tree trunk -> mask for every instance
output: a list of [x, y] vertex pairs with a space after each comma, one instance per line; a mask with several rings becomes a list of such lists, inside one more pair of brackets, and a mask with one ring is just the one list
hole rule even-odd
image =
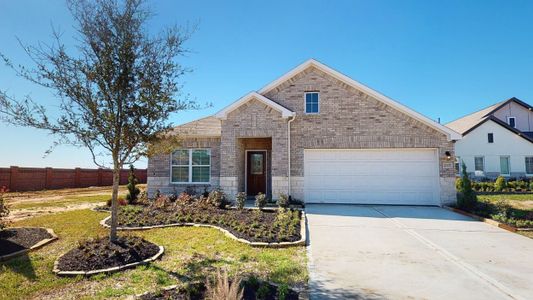
[[119, 167], [116, 163], [113, 170], [113, 187], [112, 192], [111, 215], [111, 219], [110, 238], [110, 242], [114, 243], [117, 239], [117, 228], [118, 222], [117, 218], [118, 198], [118, 194], [120, 178], [120, 169]]

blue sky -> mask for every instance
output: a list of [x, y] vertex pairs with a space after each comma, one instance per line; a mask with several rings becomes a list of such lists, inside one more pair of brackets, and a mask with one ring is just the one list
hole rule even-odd
[[[314, 58], [433, 119], [441, 118], [443, 123], [513, 96], [533, 104], [533, 1], [330, 1], [151, 1], [156, 15], [149, 25], [155, 31], [165, 25], [198, 23], [198, 29], [187, 46], [192, 52], [182, 59], [182, 64], [195, 70], [184, 77], [185, 91], [202, 102], [213, 102], [213, 107], [204, 110], [183, 112], [172, 117], [172, 123], [178, 124], [211, 114], [252, 90], [257, 90], [309, 58]], [[73, 22], [62, 0], [20, 0], [16, 1], [0, 1], [0, 50], [18, 63], [29, 64], [28, 59], [22, 54], [16, 38], [31, 44], [50, 41], [51, 24], [63, 30], [66, 45], [73, 45]], [[17, 165], [21, 166], [94, 167], [87, 150], [61, 146], [43, 160], [43, 155], [54, 138], [33, 129], [11, 127], [0, 123], [2, 135], [0, 150], [0, 166]], [[50, 92], [16, 78], [12, 71], [0, 65], [0, 88], [18, 96], [29, 94], [53, 108], [55, 101]], [[147, 161], [141, 161], [136, 165], [143, 168]]]

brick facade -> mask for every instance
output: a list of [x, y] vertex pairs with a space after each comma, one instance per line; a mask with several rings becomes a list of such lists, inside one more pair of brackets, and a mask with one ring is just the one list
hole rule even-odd
[[[293, 198], [303, 198], [304, 149], [365, 149], [388, 148], [439, 148], [439, 162], [441, 203], [451, 203], [455, 201], [455, 190], [454, 186], [455, 174], [453, 160], [454, 144], [442, 133], [313, 67], [310, 67], [267, 93], [264, 96], [295, 112], [296, 116], [291, 125], [291, 191]], [[211, 172], [214, 177], [219, 167], [220, 185], [231, 196], [244, 189], [244, 151], [255, 147], [249, 139], [264, 138], [270, 142], [269, 155], [270, 180], [268, 185], [273, 198], [288, 191], [287, 119], [282, 118], [279, 112], [259, 101], [253, 99], [228, 114], [221, 124], [220, 153], [223, 154]], [[304, 113], [304, 94], [307, 90], [320, 92], [320, 114], [308, 115]], [[155, 173], [169, 174], [169, 163], [158, 162], [156, 158], [156, 162], [149, 161], [149, 177], [153, 168]], [[452, 159], [447, 159], [445, 154], [448, 150], [452, 155]], [[210, 145], [216, 149], [217, 140], [213, 140]]]
[[195, 184], [172, 184], [170, 175], [171, 171], [171, 154], [160, 154], [149, 158], [148, 163], [148, 178], [147, 182], [148, 186], [148, 196], [153, 197], [158, 190], [163, 194], [169, 194], [173, 193], [177, 194], [183, 191], [187, 188], [193, 188], [199, 192], [203, 192], [204, 188], [210, 189], [219, 185], [220, 163], [220, 138], [188, 138], [182, 140], [180, 147], [185, 149], [194, 148], [211, 149], [211, 168], [210, 173], [211, 177], [209, 185]]

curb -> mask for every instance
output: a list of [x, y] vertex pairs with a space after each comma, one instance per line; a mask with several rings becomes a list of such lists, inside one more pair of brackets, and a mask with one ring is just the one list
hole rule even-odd
[[[253, 247], [281, 248], [295, 246], [306, 245], [307, 236], [306, 235], [306, 218], [305, 213], [302, 209], [301, 214], [300, 227], [300, 233], [301, 237], [298, 241], [290, 242], [269, 243], [265, 242], [252, 242], [242, 238], [238, 238], [229, 231], [223, 228], [214, 225], [193, 223], [175, 223], [169, 224], [148, 226], [134, 227], [117, 227], [117, 230], [126, 231], [137, 231], [155, 229], [159, 228], [174, 227], [202, 227], [218, 229], [219, 231], [223, 232], [225, 236], [242, 243], [247, 244]], [[106, 228], [111, 228], [106, 222], [112, 217], [109, 216], [100, 221], [100, 225]]]
[[[26, 227], [29, 228], [41, 228], [46, 230], [52, 237], [47, 239], [44, 239], [35, 244], [31, 247], [29, 249], [25, 249], [12, 253], [6, 255], [0, 256], [0, 261], [6, 261], [13, 258], [18, 256], [23, 255], [31, 251], [36, 250], [58, 239], [58, 237], [53, 230], [53, 229], [41, 227]], [[23, 227], [13, 227], [10, 229], [17, 228], [25, 228]]]
[[110, 273], [120, 271], [126, 269], [135, 267], [142, 264], [146, 264], [151, 262], [159, 258], [164, 252], [164, 246], [159, 246], [159, 252], [153, 256], [142, 261], [132, 263], [120, 266], [113, 267], [104, 269], [93, 270], [89, 271], [61, 271], [58, 267], [59, 261], [64, 254], [58, 257], [58, 259], [54, 262], [53, 273], [59, 276], [76, 276], [80, 275], [84, 276], [88, 276], [100, 273]]
[[532, 229], [530, 229], [522, 230], [513, 226], [503, 223], [496, 221], [492, 219], [481, 217], [477, 215], [455, 208], [446, 206], [443, 206], [443, 208], [472, 218], [485, 223], [489, 224], [493, 226], [498, 227], [503, 229], [514, 233], [518, 231], [528, 231]]

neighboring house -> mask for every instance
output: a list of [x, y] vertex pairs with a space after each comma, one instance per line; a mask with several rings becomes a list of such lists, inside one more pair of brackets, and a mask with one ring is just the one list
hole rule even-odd
[[464, 138], [456, 142], [456, 169], [459, 174], [462, 162], [466, 165], [468, 173], [477, 178], [494, 178], [500, 175], [508, 177], [518, 177], [533, 176], [533, 114], [532, 107], [526, 103], [516, 98], [512, 98], [493, 105], [475, 113], [466, 116], [445, 125], [462, 134]]
[[176, 127], [175, 133], [182, 137], [182, 146], [171, 155], [161, 155], [150, 159], [148, 163], [148, 191], [151, 196], [158, 190], [162, 193], [177, 193], [188, 187], [199, 191], [220, 187], [232, 198], [237, 192], [245, 191], [250, 197], [262, 192], [275, 199], [282, 193], [309, 203], [419, 204], [424, 205], [440, 205], [456, 202], [454, 159], [454, 141], [462, 138], [459, 134], [314, 60], [309, 60], [256, 92], [251, 92], [212, 116]]

